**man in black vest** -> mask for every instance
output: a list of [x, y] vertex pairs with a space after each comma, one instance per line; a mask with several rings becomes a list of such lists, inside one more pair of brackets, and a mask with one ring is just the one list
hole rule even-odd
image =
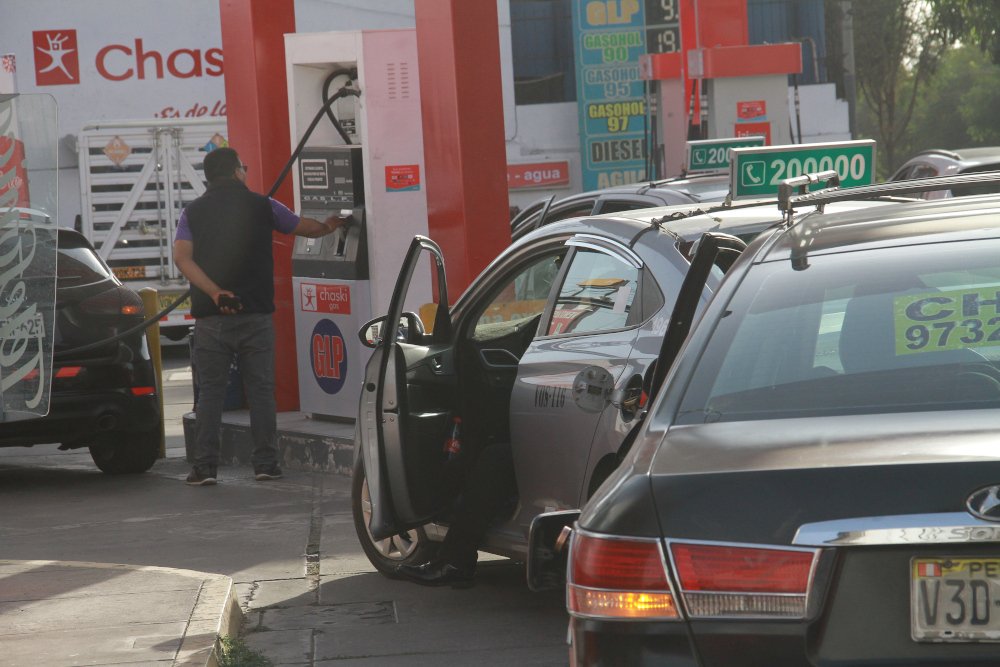
[[247, 167], [234, 149], [226, 147], [210, 151], [203, 161], [208, 190], [185, 208], [180, 218], [174, 243], [174, 262], [191, 284], [191, 313], [195, 318], [193, 360], [199, 385], [194, 446], [194, 467], [185, 482], [190, 485], [216, 484], [221, 416], [232, 356], [237, 355], [248, 403], [253, 444], [252, 461], [256, 481], [280, 478], [276, 442], [276, 404], [274, 394], [274, 286], [272, 244], [272, 231], [308, 237], [324, 237], [349, 221], [333, 215], [322, 222], [297, 215], [273, 199], [250, 191], [245, 184]]

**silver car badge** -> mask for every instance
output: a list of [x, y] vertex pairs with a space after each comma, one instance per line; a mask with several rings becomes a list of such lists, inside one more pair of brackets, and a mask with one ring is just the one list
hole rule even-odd
[[1000, 485], [994, 485], [981, 488], [973, 492], [967, 499], [966, 506], [969, 513], [978, 518], [989, 521], [1000, 522]]

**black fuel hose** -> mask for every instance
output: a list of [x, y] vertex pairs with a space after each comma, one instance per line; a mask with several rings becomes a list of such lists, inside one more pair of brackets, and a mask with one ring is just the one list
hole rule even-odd
[[[347, 95], [360, 96], [360, 91], [355, 88], [342, 87], [332, 97], [328, 96], [330, 86], [335, 77], [348, 74], [351, 78], [350, 84], [357, 75], [357, 70], [337, 70], [330, 74], [324, 82], [323, 91], [324, 104], [316, 114], [293, 152], [266, 195], [272, 197], [287, 176], [292, 166], [303, 150], [307, 141], [324, 115], [328, 115], [335, 128], [347, 144], [351, 144], [350, 139], [331, 110], [334, 102]], [[190, 287], [165, 308], [138, 324], [112, 337], [53, 354], [57, 358], [66, 358], [74, 354], [90, 350], [122, 339], [151, 326], [177, 307], [191, 295]]]

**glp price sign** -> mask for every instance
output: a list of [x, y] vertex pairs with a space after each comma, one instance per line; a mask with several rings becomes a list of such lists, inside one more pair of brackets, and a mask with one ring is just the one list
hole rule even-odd
[[776, 195], [781, 181], [806, 174], [832, 170], [837, 172], [842, 188], [874, 184], [875, 150], [875, 140], [852, 141], [751, 148], [733, 148], [730, 153], [730, 191], [733, 199]]
[[765, 138], [761, 136], [749, 136], [745, 137], [688, 141], [686, 145], [687, 149], [687, 173], [713, 173], [726, 172], [729, 167], [729, 149], [745, 147], [761, 147], [765, 145]]

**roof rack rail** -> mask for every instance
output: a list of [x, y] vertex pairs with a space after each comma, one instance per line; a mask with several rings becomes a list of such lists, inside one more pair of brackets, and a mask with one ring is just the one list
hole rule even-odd
[[826, 203], [872, 199], [880, 197], [912, 195], [930, 191], [949, 189], [955, 186], [991, 183], [1000, 184], [1000, 171], [990, 171], [951, 176], [886, 182], [873, 185], [847, 188], [829, 188], [813, 192], [795, 194], [794, 190], [802, 186], [801, 179], [811, 178], [818, 183], [820, 174], [810, 174], [800, 177], [783, 181], [779, 185], [779, 209], [786, 212], [790, 218], [795, 209], [804, 206], [816, 206], [821, 209]]

